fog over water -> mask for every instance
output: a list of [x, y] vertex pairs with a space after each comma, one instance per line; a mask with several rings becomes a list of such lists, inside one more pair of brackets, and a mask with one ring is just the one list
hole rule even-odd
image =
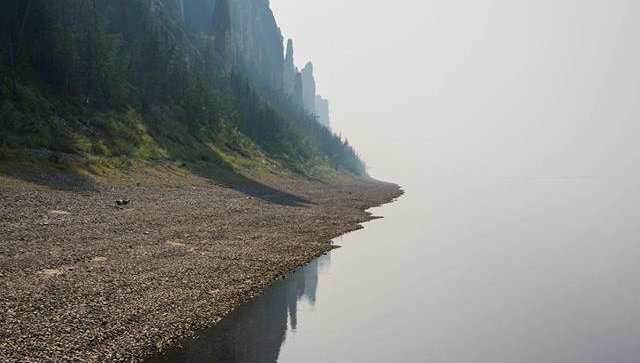
[[332, 125], [350, 139], [368, 162], [373, 176], [400, 183], [408, 193], [397, 202], [374, 210], [385, 217], [335, 242], [343, 246], [284, 280], [193, 342], [160, 362], [313, 363], [337, 362], [524, 363], [635, 363], [640, 361], [640, 151], [640, 1], [548, 0], [271, 0], [284, 35], [294, 38], [297, 63], [314, 60], [319, 92], [331, 99]]
[[314, 60], [319, 92], [331, 99], [332, 124], [355, 145], [368, 163], [373, 176], [402, 184], [408, 192], [400, 201], [377, 211], [387, 217], [338, 242], [346, 247], [333, 252], [330, 266], [318, 279], [316, 304], [297, 313], [297, 330], [287, 332], [278, 362], [470, 362], [631, 363], [640, 361], [640, 222], [640, 20], [640, 2], [629, 0], [399, 0], [271, 0], [284, 35], [295, 40], [297, 61]]
[[272, 0], [272, 6], [285, 36], [294, 38], [297, 63], [314, 60], [319, 92], [331, 99], [332, 125], [350, 139], [367, 161], [374, 176], [403, 183], [428, 177], [525, 177], [640, 176], [640, 151], [636, 141], [640, 139], [640, 30], [640, 2], [632, 0], [399, 0]]
[[386, 218], [368, 223], [364, 229], [335, 240], [341, 247], [283, 280], [277, 281], [266, 293], [240, 308], [193, 343], [155, 363], [327, 363], [331, 362], [368, 363], [408, 362], [451, 363], [638, 363], [640, 354], [640, 274], [638, 270], [640, 223], [640, 181], [635, 179], [486, 179], [464, 180], [427, 180], [418, 188], [410, 188], [406, 196], [373, 212]]

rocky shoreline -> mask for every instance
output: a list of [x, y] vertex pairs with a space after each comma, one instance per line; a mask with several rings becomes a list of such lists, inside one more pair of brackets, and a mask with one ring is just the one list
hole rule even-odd
[[[181, 187], [104, 187], [82, 190], [65, 190], [7, 177], [0, 177], [0, 340], [0, 362], [138, 362], [218, 322], [235, 307], [259, 293], [274, 280], [330, 250], [330, 239], [356, 229], [371, 217], [368, 208], [389, 202], [403, 194], [398, 186], [373, 180], [312, 181], [290, 178], [239, 188], [230, 188], [205, 183]], [[131, 201], [125, 205], [116, 205], [121, 200]]]

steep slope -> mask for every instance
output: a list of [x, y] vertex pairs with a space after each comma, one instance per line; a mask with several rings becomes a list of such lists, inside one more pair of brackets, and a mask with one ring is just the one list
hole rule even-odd
[[267, 158], [272, 165], [301, 173], [322, 165], [356, 174], [364, 174], [364, 166], [350, 146], [316, 122], [315, 113], [300, 107], [302, 88], [300, 74], [294, 69], [292, 81], [290, 59], [285, 59], [282, 35], [266, 0], [64, 0], [58, 1], [33, 0], [15, 3], [0, 2], [0, 42], [5, 45], [0, 56], [0, 157], [7, 159], [20, 158], [21, 150], [43, 148], [50, 151], [77, 154], [88, 160], [111, 163], [115, 160], [168, 161], [233, 168], [240, 164], [262, 165]]

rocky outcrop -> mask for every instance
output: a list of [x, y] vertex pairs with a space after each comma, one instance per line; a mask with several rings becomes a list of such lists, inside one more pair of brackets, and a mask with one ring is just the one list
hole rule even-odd
[[303, 107], [311, 114], [316, 115], [316, 84], [313, 72], [313, 64], [309, 61], [301, 71], [302, 87], [302, 93]]
[[291, 95], [294, 89], [298, 70], [294, 62], [294, 57], [293, 40], [289, 39], [287, 43], [286, 52], [283, 71], [283, 90], [286, 95]]
[[305, 110], [316, 117], [319, 123], [328, 128], [330, 127], [329, 105], [329, 101], [322, 97], [321, 95], [317, 94], [313, 63], [309, 62], [301, 71], [302, 93], [302, 103]]
[[[308, 62], [300, 72], [295, 64], [293, 40], [289, 39], [284, 49], [282, 32], [278, 26], [268, 0], [150, 0], [156, 12], [170, 13], [181, 17], [187, 29], [199, 34], [211, 37], [215, 48], [214, 66], [227, 75], [234, 71], [245, 75], [256, 90], [267, 93], [278, 92], [286, 96], [295, 104], [301, 106], [310, 114], [316, 116], [321, 124], [329, 127], [329, 102], [317, 94], [312, 62]], [[169, 43], [177, 43], [175, 37], [170, 37]]]

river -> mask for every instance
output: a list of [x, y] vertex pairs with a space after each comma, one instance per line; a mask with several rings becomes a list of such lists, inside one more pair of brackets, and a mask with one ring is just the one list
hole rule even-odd
[[270, 287], [266, 293], [238, 309], [216, 327], [204, 333], [182, 350], [171, 352], [163, 362], [313, 363], [340, 362], [525, 363], [637, 363], [640, 359], [640, 184], [639, 178], [575, 177], [571, 178], [453, 179], [428, 179], [405, 186], [407, 194], [396, 202], [371, 211], [383, 218], [366, 224], [366, 228], [333, 241], [341, 247]]

